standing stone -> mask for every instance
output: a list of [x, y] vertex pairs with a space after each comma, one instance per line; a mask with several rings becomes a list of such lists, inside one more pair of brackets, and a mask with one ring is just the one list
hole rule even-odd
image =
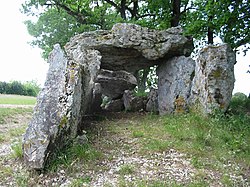
[[146, 106], [146, 111], [150, 112], [157, 113], [159, 112], [158, 101], [158, 89], [152, 88], [151, 88], [149, 93], [148, 100]]
[[196, 64], [195, 75], [192, 88], [191, 104], [197, 107], [202, 112], [206, 114], [210, 114], [213, 110], [218, 109], [224, 111], [228, 108], [232, 95], [232, 90], [233, 92], [235, 78], [234, 77], [234, 65], [236, 62], [236, 58], [235, 54], [232, 50], [227, 44], [224, 44], [219, 46], [208, 46], [201, 50], [197, 59]]
[[24, 160], [27, 165], [31, 168], [35, 169], [39, 169], [43, 168], [48, 157], [50, 152], [52, 151], [51, 143], [55, 141], [59, 135], [58, 132], [58, 127], [62, 120], [64, 115], [62, 106], [60, 103], [59, 98], [63, 95], [65, 83], [65, 75], [66, 71], [67, 59], [59, 45], [55, 45], [53, 50], [49, 57], [48, 61], [50, 65], [46, 81], [44, 87], [39, 94], [37, 98], [37, 103], [34, 112], [33, 117], [24, 136], [23, 143], [23, 150]]
[[160, 115], [173, 113], [174, 112], [180, 113], [186, 111], [192, 83], [192, 81], [194, 74], [195, 62], [189, 57], [179, 56], [181, 57], [175, 57], [158, 66], [157, 70], [158, 80], [158, 97], [159, 111]]
[[78, 48], [68, 52], [67, 57], [59, 45], [55, 45], [54, 49], [50, 55], [48, 61], [50, 65], [44, 87], [38, 95], [36, 108], [35, 106], [33, 117], [24, 136], [23, 145], [24, 160], [28, 167], [32, 169], [43, 169], [56, 152], [71, 142], [77, 135], [78, 126], [82, 121], [82, 117], [86, 112], [92, 100], [94, 83], [100, 68], [100, 60], [101, 58], [98, 51], [94, 50], [83, 50]]

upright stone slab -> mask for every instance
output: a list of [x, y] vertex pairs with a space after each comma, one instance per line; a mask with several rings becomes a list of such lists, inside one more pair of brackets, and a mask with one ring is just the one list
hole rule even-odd
[[94, 50], [87, 50], [78, 48], [68, 52], [67, 57], [61, 49], [59, 45], [56, 45], [49, 57], [50, 66], [45, 84], [37, 99], [37, 104], [34, 111], [33, 117], [24, 136], [23, 146], [24, 160], [29, 168], [34, 169], [43, 169], [46, 164], [57, 150], [59, 150], [72, 141], [76, 137], [79, 125], [82, 121], [82, 117], [86, 112], [92, 102], [94, 83], [100, 68], [100, 60], [101, 58], [98, 51]]
[[196, 61], [195, 77], [193, 83], [190, 104], [192, 105], [202, 112], [206, 114], [213, 112], [213, 110], [218, 109], [224, 111], [228, 108], [232, 95], [232, 90], [233, 92], [235, 78], [234, 77], [234, 65], [236, 62], [236, 58], [235, 54], [232, 50], [227, 44], [224, 44], [219, 46], [208, 46], [201, 50], [198, 57]]
[[166, 114], [170, 114], [176, 112], [184, 112], [187, 108], [188, 101], [189, 99], [192, 82], [192, 80], [194, 73], [195, 66], [195, 62], [189, 57], [179, 56], [181, 57], [175, 57], [163, 63], [157, 68], [158, 82], [158, 100], [159, 114], [161, 115]]
[[67, 59], [64, 54], [59, 45], [55, 45], [53, 50], [49, 57], [49, 61], [50, 65], [45, 84], [43, 88], [39, 94], [37, 98], [37, 103], [34, 112], [33, 117], [24, 136], [23, 143], [23, 150], [24, 160], [30, 168], [39, 169], [43, 168], [46, 160], [52, 150], [51, 143], [55, 141], [58, 137], [58, 126], [62, 120], [64, 114], [63, 107], [58, 99], [63, 95], [65, 86], [65, 76], [67, 63]]

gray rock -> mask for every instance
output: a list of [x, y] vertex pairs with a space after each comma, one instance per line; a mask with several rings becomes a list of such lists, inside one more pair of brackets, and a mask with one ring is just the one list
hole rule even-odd
[[94, 84], [94, 81], [100, 69], [100, 59], [99, 52], [94, 50], [86, 50], [76, 49], [72, 53], [68, 53], [67, 59], [59, 45], [56, 45], [49, 58], [50, 66], [45, 84], [37, 99], [37, 104], [34, 111], [33, 117], [24, 136], [23, 145], [24, 160], [28, 167], [32, 169], [43, 169], [45, 165], [52, 157], [56, 150], [60, 149], [69, 143], [77, 136], [78, 125], [81, 124], [82, 117], [86, 112], [91, 102], [92, 104], [92, 96]]
[[146, 111], [150, 112], [157, 113], [159, 112], [158, 99], [158, 89], [152, 88], [151, 88], [148, 96], [148, 100], [146, 106]]
[[162, 116], [162, 114], [169, 114], [174, 112], [181, 113], [186, 111], [191, 89], [192, 81], [194, 75], [195, 63], [190, 57], [179, 56], [181, 57], [175, 57], [158, 66], [157, 70], [158, 80], [158, 96], [159, 112]]
[[124, 110], [124, 106], [123, 101], [122, 99], [115, 99], [117, 100], [112, 100], [108, 103], [107, 104], [105, 107], [105, 111], [106, 110], [110, 112], [120, 112]]
[[132, 74], [125, 71], [112, 71], [101, 69], [101, 70], [96, 79], [96, 82], [101, 84], [102, 93], [110, 98], [114, 99], [121, 98], [123, 94], [124, 90], [131, 90], [135, 88], [137, 84], [137, 80], [136, 79]]
[[[63, 94], [64, 90], [67, 59], [64, 54], [59, 45], [55, 45], [53, 50], [49, 57], [48, 61], [50, 65], [45, 84], [43, 88], [39, 94], [37, 98], [37, 103], [34, 109], [33, 117], [27, 129], [23, 139], [23, 149], [24, 161], [30, 168], [39, 169], [43, 168], [48, 157], [53, 150], [52, 142], [55, 142], [58, 137], [61, 133], [59, 129], [59, 126], [63, 119], [64, 114], [62, 106], [59, 99]], [[61, 143], [57, 142], [55, 143], [58, 145]]]
[[196, 62], [195, 75], [192, 88], [192, 94], [191, 98], [190, 103], [196, 107], [198, 107], [198, 110], [206, 114], [211, 114], [214, 110], [219, 109], [223, 111], [227, 109], [232, 96], [232, 90], [233, 92], [235, 78], [234, 77], [234, 65], [236, 62], [236, 58], [235, 54], [232, 50], [227, 44], [224, 44], [219, 46], [208, 46], [201, 50], [199, 54], [198, 58]]
[[135, 111], [133, 112], [138, 111], [145, 110], [146, 106], [146, 102], [147, 98], [146, 96], [144, 97], [138, 97], [133, 94], [133, 91], [127, 90], [125, 90], [123, 96], [124, 106], [126, 111]]
[[137, 70], [143, 69], [147, 67], [152, 66], [161, 62], [157, 59], [168, 59], [174, 56], [178, 56], [182, 55], [189, 56], [193, 49], [193, 44], [192, 39], [186, 37], [182, 35], [182, 31], [180, 27], [173, 28], [163, 31], [151, 30], [147, 28], [132, 24], [124, 23], [120, 23], [114, 25], [111, 31], [98, 31], [83, 33], [72, 38], [70, 42], [66, 46], [66, 51], [79, 47], [87, 49], [95, 49], [101, 52], [102, 59], [102, 63], [101, 68], [115, 71], [119, 70], [123, 70], [134, 73]]

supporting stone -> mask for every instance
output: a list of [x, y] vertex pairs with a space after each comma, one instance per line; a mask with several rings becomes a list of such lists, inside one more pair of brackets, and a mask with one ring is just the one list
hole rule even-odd
[[236, 58], [235, 54], [232, 50], [227, 44], [224, 44], [219, 46], [208, 46], [201, 50], [196, 61], [195, 75], [192, 88], [192, 94], [190, 102], [194, 107], [198, 107], [197, 109], [205, 114], [209, 114], [218, 109], [224, 111], [228, 108], [232, 95], [232, 90], [233, 92], [235, 78], [234, 77], [234, 65], [236, 62]]
[[50, 65], [45, 84], [43, 88], [39, 94], [37, 98], [37, 103], [34, 112], [33, 117], [24, 136], [23, 143], [23, 150], [24, 160], [27, 165], [31, 168], [36, 169], [42, 169], [44, 166], [46, 161], [50, 154], [51, 150], [51, 143], [55, 141], [60, 136], [59, 131], [59, 126], [64, 120], [64, 112], [63, 105], [61, 105], [59, 98], [63, 95], [65, 87], [65, 76], [67, 64], [67, 59], [64, 54], [59, 45], [55, 45], [53, 50], [49, 57], [48, 61]]
[[43, 169], [45, 165], [55, 153], [69, 143], [76, 137], [79, 123], [81, 123], [83, 114], [87, 111], [90, 103], [92, 103], [92, 96], [95, 78], [96, 78], [100, 68], [100, 59], [99, 52], [95, 50], [86, 50], [76, 49], [69, 53], [67, 57], [61, 49], [59, 45], [56, 45], [49, 57], [50, 66], [45, 84], [37, 99], [37, 104], [34, 111], [33, 117], [24, 136], [23, 144], [24, 162], [32, 169]]
[[157, 113], [159, 112], [158, 99], [158, 89], [151, 88], [148, 96], [148, 100], [146, 106], [146, 111], [150, 112]]
[[158, 80], [158, 97], [159, 111], [160, 115], [166, 114], [185, 112], [187, 109], [187, 105], [190, 94], [191, 87], [194, 74], [195, 62], [189, 57], [179, 56], [181, 57], [175, 57], [158, 66], [157, 70]]

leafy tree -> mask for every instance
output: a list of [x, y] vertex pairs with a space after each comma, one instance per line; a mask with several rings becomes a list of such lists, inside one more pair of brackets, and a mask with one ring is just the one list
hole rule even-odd
[[25, 83], [24, 84], [18, 81], [13, 81], [9, 83], [0, 81], [0, 94], [9, 94], [24, 95], [33, 96], [37, 96], [37, 95], [40, 90], [40, 88], [38, 84], [34, 81], [29, 81]]
[[[208, 44], [214, 44], [214, 36], [219, 36], [223, 42], [230, 44], [233, 49], [237, 50], [238, 47], [243, 46], [248, 43], [250, 43], [250, 3], [246, 0], [195, 0], [193, 5], [193, 9], [187, 15], [186, 24], [185, 22], [186, 33], [191, 34], [194, 38], [198, 39], [206, 39]], [[243, 49], [246, 50], [247, 48]]]

